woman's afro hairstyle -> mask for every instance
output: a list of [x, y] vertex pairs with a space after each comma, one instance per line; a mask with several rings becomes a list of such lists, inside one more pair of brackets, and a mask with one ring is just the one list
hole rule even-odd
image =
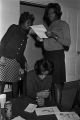
[[61, 6], [57, 3], [50, 3], [46, 6], [43, 18], [44, 22], [46, 22], [47, 25], [50, 25], [50, 21], [48, 15], [49, 9], [53, 8], [54, 10], [55, 15], [56, 13], [56, 18], [59, 19], [60, 19], [62, 15]]
[[38, 74], [39, 75], [43, 73], [41, 72], [49, 71], [49, 75], [50, 74], [54, 71], [53, 70], [54, 67], [52, 62], [48, 60], [42, 59], [41, 59], [37, 61], [36, 62], [34, 66], [34, 69], [37, 75]]
[[32, 24], [33, 24], [35, 18], [34, 18], [33, 14], [30, 14], [29, 12], [25, 12], [21, 14], [19, 21], [19, 25], [24, 24], [27, 20], [31, 20]]

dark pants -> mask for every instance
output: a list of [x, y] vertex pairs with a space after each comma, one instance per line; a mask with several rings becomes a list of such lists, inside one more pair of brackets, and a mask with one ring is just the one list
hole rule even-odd
[[0, 81], [0, 94], [3, 94], [5, 85], [6, 84], [2, 81]]
[[53, 72], [52, 77], [52, 86], [54, 89], [54, 94], [55, 100], [57, 104], [61, 105], [62, 93], [63, 88], [64, 86], [64, 82], [66, 82], [66, 78], [65, 63], [65, 57], [64, 50], [57, 50], [53, 51], [44, 51], [44, 55], [43, 53], [45, 59], [46, 59], [52, 62], [54, 66], [53, 70], [54, 68]]
[[17, 81], [19, 82], [13, 83], [12, 88], [12, 89], [13, 93], [12, 91], [13, 97], [18, 97], [19, 95], [22, 96], [26, 96], [26, 84], [27, 76], [27, 72], [25, 70], [24, 75], [21, 76], [21, 80]]

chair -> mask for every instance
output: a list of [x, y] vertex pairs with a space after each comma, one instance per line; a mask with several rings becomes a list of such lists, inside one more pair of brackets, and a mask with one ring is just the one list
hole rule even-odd
[[79, 81], [73, 81], [71, 82], [67, 82], [64, 84], [64, 88], [62, 94], [62, 99], [61, 103], [63, 108], [67, 110], [73, 109], [72, 108], [74, 105], [75, 98], [77, 94], [79, 87]]

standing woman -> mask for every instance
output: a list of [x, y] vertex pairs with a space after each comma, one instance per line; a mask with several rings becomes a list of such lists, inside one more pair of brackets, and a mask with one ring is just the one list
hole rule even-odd
[[22, 66], [22, 60], [24, 53], [24, 52], [27, 42], [28, 35], [30, 30], [30, 26], [32, 25], [34, 20], [34, 16], [28, 12], [25, 12], [21, 14], [19, 21], [19, 25], [16, 25], [14, 24], [9, 27], [7, 31], [3, 37], [1, 41], [0, 50], [0, 93], [3, 93], [5, 82], [12, 82], [13, 86], [12, 89], [13, 93], [13, 97], [14, 95], [17, 90], [16, 86], [18, 81], [19, 74], [19, 70]]
[[61, 20], [62, 13], [60, 5], [57, 3], [49, 3], [45, 9], [45, 10], [43, 18], [44, 23], [47, 29], [46, 35], [49, 37], [46, 39], [44, 39], [43, 46], [44, 46], [44, 50], [43, 54], [45, 58], [53, 62], [54, 64], [53, 82], [52, 86], [54, 86], [55, 90], [55, 99], [58, 105], [61, 105], [62, 91], [64, 84], [64, 82], [66, 82], [65, 64], [65, 58], [64, 51], [69, 49], [71, 43], [70, 30], [69, 26], [65, 21]]

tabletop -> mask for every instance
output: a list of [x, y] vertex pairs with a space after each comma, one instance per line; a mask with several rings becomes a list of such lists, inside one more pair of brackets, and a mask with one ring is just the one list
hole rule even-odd
[[[35, 110], [33, 113], [29, 113], [24, 111], [27, 106], [31, 103], [36, 104], [36, 101], [28, 97], [24, 97], [26, 98], [21, 98], [13, 99], [12, 102], [12, 116], [13, 118], [19, 116], [20, 116], [25, 119], [28, 120], [57, 120], [57, 119], [55, 115], [49, 115], [37, 116]], [[51, 104], [47, 105], [50, 106], [50, 105]]]

